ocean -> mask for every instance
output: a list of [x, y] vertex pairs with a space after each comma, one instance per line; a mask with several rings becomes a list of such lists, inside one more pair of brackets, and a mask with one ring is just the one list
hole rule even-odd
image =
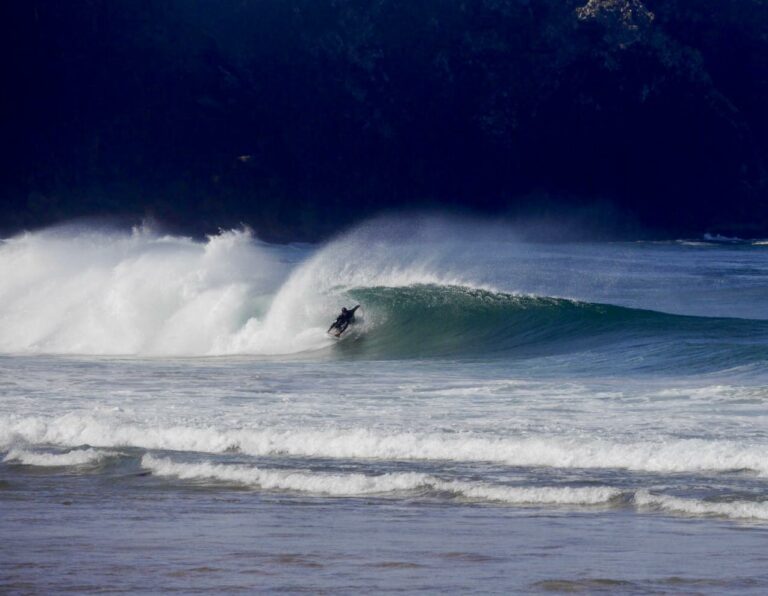
[[[19, 235], [0, 243], [0, 593], [310, 592], [545, 593], [767, 593], [768, 572], [768, 243], [718, 237], [662, 242], [534, 242], [522, 227], [456, 218], [391, 216], [365, 223], [323, 244], [274, 245], [259, 241], [246, 229], [225, 231], [203, 240], [166, 235], [147, 227], [125, 230], [70, 225]], [[357, 321], [339, 341], [325, 334], [341, 307], [361, 304]]]

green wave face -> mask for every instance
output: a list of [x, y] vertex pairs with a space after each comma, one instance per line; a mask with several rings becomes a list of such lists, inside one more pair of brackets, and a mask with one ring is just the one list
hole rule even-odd
[[621, 348], [625, 352], [642, 348], [647, 350], [665, 348], [669, 363], [705, 343], [710, 353], [718, 354], [723, 345], [749, 353], [748, 360], [767, 357], [768, 322], [730, 319], [681, 316], [615, 306], [544, 297], [521, 296], [459, 286], [414, 285], [406, 287], [371, 287], [348, 290], [348, 296], [363, 305], [364, 316], [351, 331], [350, 341], [340, 342], [337, 347], [346, 353], [379, 358], [442, 357], [528, 357], [567, 352]]

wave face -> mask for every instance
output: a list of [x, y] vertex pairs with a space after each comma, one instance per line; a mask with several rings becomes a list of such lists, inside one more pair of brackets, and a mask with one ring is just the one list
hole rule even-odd
[[[745, 341], [768, 337], [768, 324], [758, 321], [682, 316], [602, 304], [587, 303], [564, 299], [517, 295], [472, 287], [430, 284], [395, 288], [382, 287], [354, 289], [348, 293], [374, 314], [367, 334], [365, 330], [358, 332], [364, 341], [361, 351], [372, 355], [390, 357], [447, 355], [487, 356], [497, 354], [536, 355], [578, 349], [582, 350], [619, 343], [626, 349], [655, 340], [659, 343], [707, 338], [711, 342], [719, 337]], [[760, 358], [768, 356], [768, 352], [758, 346], [751, 356]]]
[[[442, 357], [474, 358], [539, 356], [579, 351], [617, 349], [635, 358], [637, 349], [652, 352], [659, 364], [677, 366], [688, 361], [705, 368], [736, 366], [768, 359], [768, 321], [666, 314], [645, 308], [599, 303], [582, 290], [578, 300], [529, 293], [536, 271], [503, 268], [530, 257], [531, 249], [503, 235], [484, 240], [475, 228], [399, 226], [377, 223], [359, 228], [321, 248], [272, 246], [256, 241], [247, 230], [223, 232], [200, 242], [186, 238], [163, 236], [142, 227], [127, 233], [64, 228], [19, 236], [0, 244], [0, 321], [0, 351], [7, 353], [51, 353], [108, 355], [223, 355], [244, 354], [268, 356], [311, 353], [325, 357], [407, 358]], [[339, 343], [324, 333], [342, 304], [362, 303], [360, 320]], [[568, 266], [556, 272], [565, 281]], [[560, 294], [569, 292], [565, 282]]]

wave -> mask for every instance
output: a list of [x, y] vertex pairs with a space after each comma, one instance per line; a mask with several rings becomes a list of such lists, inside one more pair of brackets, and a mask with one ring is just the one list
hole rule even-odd
[[[62, 229], [22, 235], [0, 244], [0, 322], [0, 352], [203, 356], [243, 354], [267, 356], [314, 353], [328, 358], [357, 356], [373, 358], [529, 356], [620, 345], [625, 348], [667, 346], [656, 362], [678, 367], [688, 357], [706, 367], [726, 367], [768, 359], [768, 321], [692, 317], [499, 290], [476, 281], [471, 269], [457, 270], [450, 257], [467, 246], [444, 238], [437, 243], [397, 245], [397, 233], [376, 236], [368, 229], [358, 230], [317, 249], [269, 246], [254, 239], [248, 230], [228, 231], [199, 242], [187, 238], [163, 236], [142, 227], [128, 233]], [[339, 343], [324, 333], [342, 304], [362, 303], [362, 320]], [[482, 265], [489, 256], [483, 251], [476, 262]]]
[[380, 475], [368, 475], [357, 473], [339, 474], [257, 468], [253, 466], [213, 464], [208, 462], [194, 463], [179, 463], [170, 459], [145, 455], [142, 459], [142, 466], [158, 476], [171, 476], [186, 480], [212, 480], [257, 487], [266, 490], [292, 491], [333, 496], [350, 496], [384, 495], [390, 493], [434, 492], [449, 493], [456, 497], [467, 500], [513, 504], [586, 505], [605, 504], [619, 496], [622, 492], [612, 487], [512, 487], [460, 481], [443, 480], [431, 475], [416, 473], [388, 473]]
[[745, 441], [666, 438], [652, 441], [628, 441], [591, 439], [579, 437], [492, 437], [473, 434], [412, 433], [406, 432], [387, 433], [366, 428], [348, 429], [255, 429], [219, 430], [212, 428], [145, 426], [75, 414], [53, 418], [30, 417], [24, 418], [0, 417], [0, 446], [9, 449], [19, 445], [77, 447], [85, 444], [102, 448], [134, 447], [143, 449], [217, 454], [235, 451], [251, 456], [283, 456], [347, 460], [491, 462], [511, 466], [592, 469], [620, 469], [656, 473], [681, 473], [750, 471], [762, 477], [768, 477], [768, 445]]
[[31, 466], [52, 467], [60, 467], [93, 465], [98, 464], [109, 458], [116, 456], [115, 452], [97, 450], [90, 448], [85, 449], [77, 449], [63, 453], [48, 453], [16, 449], [9, 451], [3, 459], [4, 462], [18, 463]]
[[412, 473], [385, 474], [380, 476], [368, 476], [361, 474], [316, 474], [305, 472], [263, 469], [238, 465], [224, 465], [205, 462], [193, 464], [178, 463], [166, 458], [159, 458], [144, 454], [141, 465], [159, 476], [172, 476], [187, 480], [194, 479], [208, 479], [259, 487], [268, 490], [289, 490], [340, 496], [377, 494], [395, 491], [415, 490], [424, 486], [431, 479], [424, 474]]
[[[144, 454], [141, 459], [140, 466], [157, 477], [170, 477], [207, 484], [223, 483], [277, 492], [295, 492], [318, 496], [345, 497], [411, 497], [450, 498], [461, 502], [499, 504], [517, 506], [618, 506], [633, 505], [640, 509], [696, 517], [719, 517], [737, 520], [768, 520], [768, 501], [730, 498], [710, 499], [685, 498], [642, 489], [634, 490], [605, 486], [513, 486], [474, 481], [444, 479], [430, 474], [411, 472], [397, 472], [378, 474], [315, 472], [307, 470], [268, 468], [239, 464], [222, 464], [205, 461], [192, 463], [175, 461], [170, 458]], [[115, 456], [115, 452], [87, 448], [58, 453], [11, 449], [2, 462], [42, 467], [78, 467], [95, 465]]]
[[768, 520], [768, 501], [749, 501], [739, 500], [717, 501], [679, 497], [651, 492], [645, 489], [625, 490], [609, 486], [572, 487], [564, 486], [511, 486], [459, 480], [445, 480], [432, 475], [412, 472], [371, 475], [356, 473], [345, 474], [277, 469], [269, 469], [237, 464], [218, 464], [209, 462], [185, 463], [146, 454], [141, 461], [142, 467], [160, 477], [173, 477], [188, 481], [228, 483], [270, 491], [284, 491], [305, 493], [313, 495], [339, 497], [384, 496], [447, 496], [462, 501], [476, 503], [491, 503], [520, 506], [604, 506], [633, 504], [639, 508], [698, 517], [707, 516], [749, 520]]
[[366, 340], [356, 350], [362, 354], [383, 357], [466, 355], [488, 356], [495, 353], [533, 355], [622, 343], [628, 348], [637, 345], [647, 346], [650, 340], [682, 342], [705, 338], [713, 352], [718, 350], [712, 339], [727, 338], [728, 342], [748, 342], [752, 358], [768, 358], [768, 351], [753, 343], [761, 336], [768, 338], [768, 323], [761, 321], [683, 316], [609, 305], [546, 297], [526, 296], [463, 286], [417, 284], [406, 287], [377, 287], [351, 289], [348, 295], [365, 306], [366, 324], [358, 334]]
[[660, 494], [653, 494], [646, 490], [639, 490], [633, 496], [634, 503], [640, 507], [654, 509], [667, 512], [699, 517], [703, 516], [722, 517], [733, 519], [745, 519], [768, 520], [768, 501], [750, 501], [740, 500], [718, 501], [699, 499], [684, 498]]

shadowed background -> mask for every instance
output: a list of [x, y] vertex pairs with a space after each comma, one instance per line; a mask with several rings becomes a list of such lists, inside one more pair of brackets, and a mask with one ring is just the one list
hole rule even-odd
[[374, 212], [418, 207], [541, 219], [565, 213], [613, 236], [682, 235], [708, 232], [748, 236], [768, 235], [768, 177], [768, 4], [757, 0], [536, 0], [236, 0], [91, 0], [67, 3], [49, 0], [4, 1], [2, 126], [6, 149], [0, 170], [0, 229], [6, 233], [80, 216], [154, 217], [173, 229], [199, 234], [245, 222], [265, 239], [316, 240]]

